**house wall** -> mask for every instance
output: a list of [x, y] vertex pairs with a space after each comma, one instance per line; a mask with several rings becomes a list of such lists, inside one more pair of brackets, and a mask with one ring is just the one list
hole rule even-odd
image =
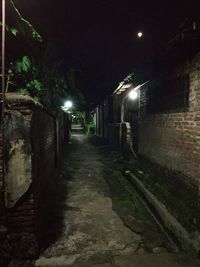
[[109, 144], [113, 150], [117, 150], [120, 151], [121, 147], [121, 124], [119, 123], [110, 123], [108, 126], [108, 138]]
[[[131, 135], [131, 127], [130, 123], [121, 123], [121, 116], [120, 118], [121, 112], [121, 103], [122, 95], [113, 95], [115, 96], [110, 96], [106, 98], [96, 107], [95, 114], [95, 131], [96, 135], [106, 139], [112, 149], [117, 151], [121, 151], [123, 155], [125, 158], [129, 158], [130, 150], [127, 141], [128, 139], [130, 143]], [[127, 107], [125, 108], [126, 114], [128, 109], [128, 108]], [[131, 104], [133, 103], [129, 103], [129, 105]], [[124, 115], [126, 115], [127, 118], [127, 114]], [[133, 116], [130, 117], [133, 118]]]
[[121, 100], [122, 96], [120, 94], [120, 96], [115, 94], [114, 96], [113, 94], [113, 122], [116, 123], [120, 123], [121, 121], [121, 104], [122, 98]]
[[200, 54], [197, 54], [196, 56], [172, 70], [173, 74], [178, 76], [184, 73], [189, 74], [189, 79], [190, 83], [189, 88], [189, 107], [187, 111], [183, 112], [167, 112], [158, 114], [146, 114], [145, 110], [146, 100], [144, 94], [141, 100], [141, 113], [139, 129], [139, 153], [160, 164], [174, 170], [179, 171], [187, 176], [191, 177], [200, 184]]
[[107, 140], [108, 136], [108, 131], [109, 115], [109, 102], [107, 97], [104, 101], [103, 106], [104, 104], [104, 110], [103, 108], [104, 112], [103, 118], [104, 128], [103, 126], [104, 130], [104, 138], [106, 138]]
[[99, 126], [100, 128], [99, 123], [99, 109], [97, 105], [95, 115], [95, 134], [98, 135], [99, 135]]
[[95, 117], [95, 131], [96, 135], [101, 136], [99, 137], [104, 137], [105, 133], [105, 125], [106, 127], [105, 122], [106, 110], [104, 108], [104, 102], [100, 103], [96, 108]]

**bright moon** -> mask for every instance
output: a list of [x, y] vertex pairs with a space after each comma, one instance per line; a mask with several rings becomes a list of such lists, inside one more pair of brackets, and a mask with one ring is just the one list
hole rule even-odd
[[137, 35], [140, 39], [143, 35], [143, 33], [142, 32], [138, 32]]

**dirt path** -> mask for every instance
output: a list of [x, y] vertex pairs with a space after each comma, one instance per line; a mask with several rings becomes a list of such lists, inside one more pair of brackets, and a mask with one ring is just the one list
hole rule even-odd
[[[73, 136], [70, 152], [66, 157], [65, 166], [62, 176], [58, 182], [58, 187], [60, 191], [56, 191], [58, 195], [52, 193], [52, 204], [59, 203], [58, 207], [55, 205], [47, 216], [56, 218], [57, 214], [61, 222], [63, 220], [63, 228], [59, 226], [62, 231], [59, 236], [41, 255], [39, 259], [35, 262], [35, 266], [40, 266], [59, 267], [57, 266], [92, 267], [147, 267], [171, 267], [175, 266], [180, 267], [199, 266], [199, 262], [194, 260], [194, 262], [182, 255], [169, 253], [165, 248], [157, 245], [157, 241], [152, 240], [153, 246], [145, 244], [152, 241], [150, 239], [145, 241], [144, 229], [140, 230], [134, 231], [124, 223], [122, 216], [120, 217], [113, 209], [113, 204], [108, 183], [104, 180], [105, 161], [102, 161], [102, 156], [96, 147], [88, 143], [86, 139], [83, 135], [77, 134]], [[44, 230], [44, 236], [53, 235], [59, 225], [52, 223], [50, 218], [49, 223]], [[159, 231], [158, 226], [153, 226], [154, 230]], [[163, 234], [159, 233], [159, 237], [164, 240]], [[144, 249], [152, 247], [152, 251]], [[60, 206], [62, 211], [59, 210]]]

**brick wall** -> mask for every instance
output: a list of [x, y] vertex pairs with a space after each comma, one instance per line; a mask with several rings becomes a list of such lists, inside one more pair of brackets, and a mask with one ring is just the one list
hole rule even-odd
[[183, 112], [167, 112], [158, 114], [145, 114], [145, 102], [143, 97], [141, 103], [142, 107], [141, 112], [139, 131], [139, 153], [160, 164], [169, 168], [179, 171], [185, 175], [193, 178], [200, 183], [200, 53], [186, 62], [182, 63], [170, 72], [178, 76], [181, 74], [189, 74], [189, 107], [187, 111]]

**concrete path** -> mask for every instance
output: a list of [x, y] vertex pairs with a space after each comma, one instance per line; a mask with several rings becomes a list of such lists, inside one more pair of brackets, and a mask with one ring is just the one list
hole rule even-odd
[[84, 130], [81, 124], [72, 124], [71, 126], [72, 132], [76, 133], [80, 133], [78, 134], [83, 133], [83, 129]]
[[[63, 230], [59, 238], [44, 251], [35, 263], [36, 267], [58, 267], [60, 266], [87, 267], [179, 267], [200, 266], [199, 261], [189, 259], [182, 255], [172, 254], [159, 250], [154, 253], [147, 253], [138, 249], [143, 241], [140, 234], [132, 231], [126, 226], [118, 215], [112, 208], [112, 200], [110, 196], [109, 188], [103, 177], [103, 164], [101, 160], [101, 156], [96, 147], [88, 143], [86, 139], [83, 135], [77, 134], [73, 136], [70, 152], [66, 157], [65, 166], [66, 169], [58, 182], [61, 186], [62, 192], [66, 192], [66, 197], [58, 197], [57, 201], [62, 202], [64, 211], [64, 221]], [[53, 232], [56, 229], [49, 229], [49, 233]]]

